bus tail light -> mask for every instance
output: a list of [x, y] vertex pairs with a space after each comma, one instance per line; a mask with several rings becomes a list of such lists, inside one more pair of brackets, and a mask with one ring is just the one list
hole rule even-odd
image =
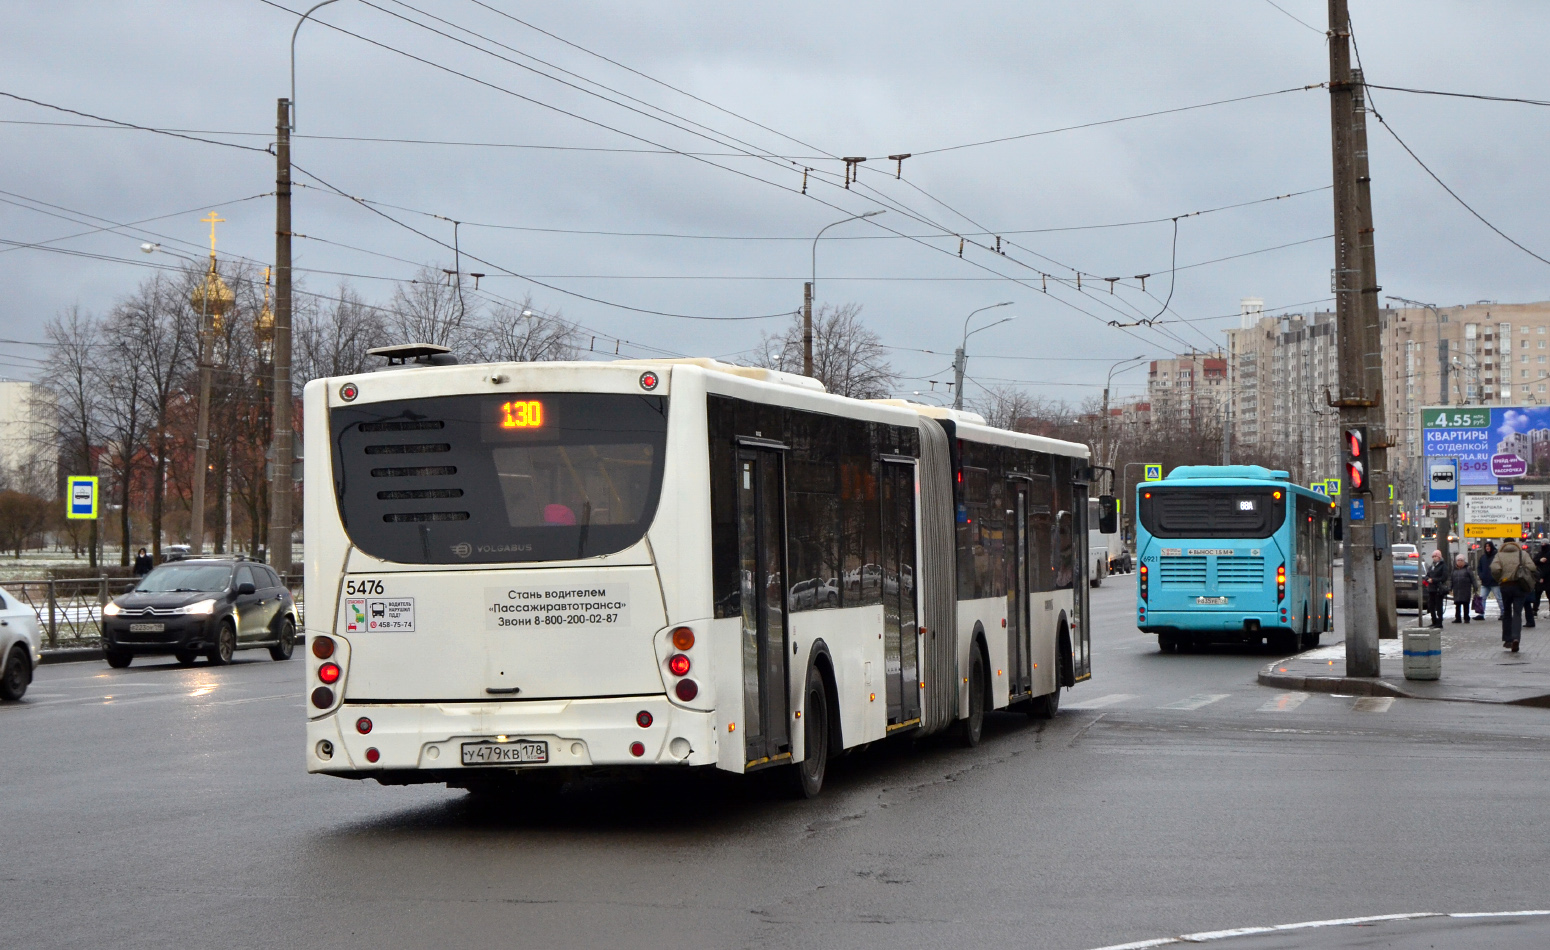
[[365, 752], [365, 757], [369, 763], [377, 763], [380, 759], [380, 753], [378, 749], [374, 747], [368, 747]]
[[1149, 598], [1149, 570], [1147, 565], [1143, 563], [1139, 567], [1139, 590], [1141, 601], [1146, 602]]
[[642, 728], [649, 728], [652, 724], [654, 720], [652, 715], [649, 711], [643, 710], [637, 713], [636, 720], [637, 724]]
[[674, 629], [671, 635], [671, 641], [675, 649], [681, 652], [686, 652], [694, 646], [695, 638], [693, 630], [688, 627], [681, 626]]
[[333, 691], [325, 686], [321, 686], [314, 689], [310, 695], [310, 699], [313, 706], [319, 709], [327, 709], [334, 704], [335, 696]]
[[361, 734], [369, 734], [373, 726], [372, 721], [366, 717], [362, 717], [357, 720], [356, 725], [357, 731]]
[[324, 635], [320, 635], [312, 638], [311, 651], [315, 657], [321, 660], [329, 659], [335, 651], [335, 643], [332, 638]]
[[341, 673], [341, 668], [336, 664], [332, 662], [326, 662], [319, 667], [317, 673], [319, 679], [325, 684], [331, 685], [339, 680]]
[[1277, 587], [1277, 596], [1278, 602], [1285, 600], [1286, 586], [1286, 568], [1284, 563], [1278, 567], [1276, 579]]
[[669, 670], [676, 676], [684, 676], [688, 674], [691, 668], [691, 660], [685, 655], [680, 653], [672, 656], [668, 662]]
[[675, 688], [675, 694], [681, 701], [688, 702], [694, 700], [698, 693], [698, 688], [697, 683], [693, 680], [685, 679], [678, 682]]

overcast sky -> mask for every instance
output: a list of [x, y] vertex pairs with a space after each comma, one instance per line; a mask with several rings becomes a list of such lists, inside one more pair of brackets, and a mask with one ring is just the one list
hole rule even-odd
[[[816, 231], [847, 214], [889, 208], [883, 216], [830, 229], [817, 251], [819, 302], [862, 304], [864, 320], [892, 346], [906, 393], [949, 378], [950, 355], [970, 310], [1003, 300], [1015, 305], [976, 318], [1018, 317], [970, 340], [970, 374], [987, 385], [1015, 379], [1037, 394], [1078, 402], [1097, 393], [1109, 361], [1219, 343], [1245, 295], [1294, 311], [1328, 307], [1332, 255], [1328, 93], [1316, 89], [975, 147], [953, 146], [1315, 84], [1328, 78], [1323, 1], [1226, 0], [1064, 3], [521, 3], [511, 0], [337, 0], [316, 17], [428, 63], [309, 22], [297, 45], [297, 165], [349, 194], [414, 210], [382, 210], [448, 244], [457, 218], [465, 271], [487, 272], [481, 289], [537, 304], [612, 338], [683, 354], [737, 357], [780, 320], [713, 322], [640, 314], [500, 274], [505, 270], [608, 303], [690, 316], [738, 318], [798, 308]], [[88, 120], [0, 98], [0, 239], [45, 242], [100, 226], [180, 213], [143, 226], [165, 237], [107, 231], [47, 245], [128, 262], [35, 249], [0, 249], [0, 338], [36, 342], [50, 316], [73, 304], [98, 313], [171, 257], [137, 250], [146, 239], [195, 255], [206, 241], [205, 213], [221, 213], [220, 254], [267, 262], [273, 258], [273, 199], [239, 200], [273, 190], [271, 156], [143, 132], [34, 124]], [[9, 4], [0, 44], [0, 91], [143, 126], [249, 134], [205, 136], [261, 148], [273, 139], [277, 98], [288, 94], [288, 43], [297, 15], [261, 0], [117, 3]], [[1379, 279], [1386, 292], [1443, 304], [1550, 298], [1550, 268], [1509, 245], [1468, 215], [1369, 117]], [[1550, 3], [1351, 2], [1369, 83], [1550, 100], [1544, 50]], [[1374, 105], [1431, 168], [1493, 224], [1550, 258], [1545, 156], [1550, 153], [1550, 108], [1377, 91]], [[451, 250], [315, 187], [296, 191], [296, 267], [306, 289], [327, 293], [345, 279], [369, 300], [385, 301], [418, 262], [452, 268]], [[1260, 253], [1176, 271], [1166, 329], [1112, 329], [1106, 322], [1157, 315], [1170, 291], [1172, 216], [1299, 192], [1309, 193], [1178, 221], [1178, 265]], [[38, 348], [0, 342], [0, 374], [30, 379]], [[330, 141], [309, 135], [491, 143], [538, 148]], [[419, 19], [531, 70], [418, 28], [384, 11]], [[825, 156], [869, 156], [855, 186], [843, 188], [843, 163]], [[634, 112], [534, 72], [539, 69], [610, 98], [635, 97]], [[1112, 296], [1101, 279], [1151, 273], [1144, 293], [1128, 278]], [[1159, 223], [1087, 230], [1052, 230], [1150, 219]], [[884, 156], [907, 152], [902, 181]], [[1137, 392], [1145, 372], [1130, 373], [1119, 391]]]

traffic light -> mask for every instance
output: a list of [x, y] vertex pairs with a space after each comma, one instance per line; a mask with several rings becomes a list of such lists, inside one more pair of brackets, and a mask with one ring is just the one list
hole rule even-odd
[[1345, 447], [1345, 481], [1350, 493], [1365, 493], [1369, 492], [1368, 479], [1369, 467], [1367, 433], [1366, 426], [1355, 426], [1344, 429]]

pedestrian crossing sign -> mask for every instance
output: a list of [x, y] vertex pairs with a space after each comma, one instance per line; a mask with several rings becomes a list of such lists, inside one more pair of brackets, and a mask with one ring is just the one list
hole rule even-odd
[[1321, 481], [1317, 481], [1310, 484], [1310, 489], [1316, 493], [1323, 495], [1327, 495], [1327, 486], [1325, 482]]
[[1326, 494], [1330, 497], [1335, 497], [1341, 495], [1341, 486], [1340, 479], [1336, 478], [1332, 478], [1325, 481], [1326, 489]]
[[1144, 481], [1154, 481], [1161, 480], [1163, 476], [1162, 471], [1163, 466], [1159, 463], [1146, 463], [1144, 466]]
[[97, 519], [99, 506], [98, 479], [92, 476], [69, 476], [67, 482], [67, 518], [72, 520], [87, 519]]

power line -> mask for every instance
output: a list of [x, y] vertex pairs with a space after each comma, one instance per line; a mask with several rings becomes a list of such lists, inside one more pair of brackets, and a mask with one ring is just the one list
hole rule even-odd
[[1289, 18], [1308, 29], [1322, 36], [1327, 35], [1326, 31], [1318, 28], [1297, 17], [1272, 0], [1266, 0], [1267, 3]]
[[1154, 117], [1191, 111], [1222, 105], [1271, 97], [1290, 93], [1322, 88], [1327, 84], [1321, 82], [1267, 92], [1223, 99], [1191, 105], [1166, 109], [1038, 131], [994, 138], [938, 148], [912, 151], [911, 156], [915, 157], [1024, 139]]
[[[1520, 250], [1542, 263], [1550, 264], [1550, 260], [1531, 250], [1504, 232], [1488, 220], [1465, 201], [1433, 171], [1404, 141], [1378, 111], [1369, 94], [1367, 101], [1368, 108], [1379, 123], [1420, 167], [1461, 206], [1489, 229]], [[1352, 46], [1356, 56], [1358, 68], [1362, 68], [1364, 78], [1365, 74], [1353, 29], [1351, 33]], [[1364, 83], [1365, 88], [1383, 88], [1368, 86]]]
[[260, 148], [189, 135], [106, 118], [66, 107], [48, 103], [0, 90], [0, 96], [50, 109], [132, 129], [193, 141], [262, 153], [267, 155], [272, 153], [266, 148]]
[[1550, 101], [1523, 98], [1486, 95], [1390, 86], [1373, 84], [1364, 82], [1363, 86], [1368, 89], [1380, 89], [1404, 93], [1473, 99], [1479, 100], [1533, 105], [1543, 107], [1550, 107]]

